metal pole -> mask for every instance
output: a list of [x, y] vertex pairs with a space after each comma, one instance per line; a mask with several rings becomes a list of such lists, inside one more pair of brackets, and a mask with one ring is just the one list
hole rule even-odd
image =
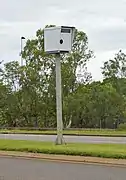
[[25, 37], [23, 35], [21, 38], [21, 66], [23, 66], [23, 59], [22, 55], [23, 49], [23, 40], [25, 40]]
[[21, 36], [21, 66], [23, 66], [23, 60], [22, 56], [23, 44], [23, 40]]
[[62, 134], [63, 130], [62, 115], [62, 95], [61, 90], [62, 92], [61, 87], [61, 65], [60, 58], [60, 54], [61, 53], [57, 54], [56, 63], [56, 102], [57, 118], [57, 133], [56, 144], [58, 145], [63, 144], [63, 132]]

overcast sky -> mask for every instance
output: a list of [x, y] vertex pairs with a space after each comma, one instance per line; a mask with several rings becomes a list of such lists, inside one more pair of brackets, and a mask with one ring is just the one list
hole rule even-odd
[[11, 60], [19, 60], [20, 44], [20, 37], [24, 36], [27, 38], [31, 38], [35, 36], [36, 30], [43, 27], [48, 24], [65, 25], [69, 25], [76, 26], [77, 28], [86, 32], [88, 36], [89, 40], [89, 45], [90, 49], [94, 50], [96, 58], [92, 60], [89, 64], [88, 69], [92, 72], [94, 80], [100, 80], [101, 76], [100, 68], [105, 60], [107, 60], [112, 57], [117, 53], [119, 49], [125, 50], [126, 44], [126, 0], [63, 0], [4, 0], [0, 0], [0, 60], [7, 62]]

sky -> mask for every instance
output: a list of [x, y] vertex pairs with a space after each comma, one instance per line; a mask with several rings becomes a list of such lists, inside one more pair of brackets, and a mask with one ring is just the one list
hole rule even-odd
[[48, 24], [63, 25], [67, 25], [74, 26], [78, 29], [83, 31], [87, 34], [89, 42], [89, 48], [94, 51], [95, 58], [91, 60], [88, 64], [88, 69], [92, 74], [94, 80], [98, 80], [102, 79], [101, 71], [100, 67], [103, 66], [103, 62], [110, 59], [114, 57], [115, 53], [117, 53], [121, 48], [125, 53], [126, 45], [126, 12], [125, 14], [126, 6], [126, 0], [63, 0], [4, 0], [0, 0], [0, 60], [4, 60], [4, 62], [15, 60], [20, 60], [19, 53], [20, 55], [20, 37], [23, 36], [27, 39], [23, 41], [23, 46], [25, 46], [26, 40], [35, 36], [36, 31], [40, 28], [44, 28]]

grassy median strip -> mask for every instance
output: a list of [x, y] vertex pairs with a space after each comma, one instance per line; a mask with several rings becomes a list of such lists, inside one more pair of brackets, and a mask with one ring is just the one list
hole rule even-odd
[[[126, 131], [112, 130], [103, 130], [95, 129], [97, 130], [93, 129], [92, 130], [88, 129], [90, 130], [64, 130], [63, 133], [65, 135], [71, 135], [86, 136], [104, 136], [108, 137], [106, 136], [111, 137], [126, 137]], [[45, 131], [39, 130], [17, 130], [19, 129], [12, 130], [8, 130], [4, 129], [6, 130], [0, 130], [0, 134], [33, 134], [48, 135], [56, 135], [57, 132], [54, 130], [43, 130]]]
[[54, 154], [62, 155], [89, 156], [96, 157], [111, 158], [122, 159], [126, 159], [126, 144], [84, 144], [72, 143], [65, 145], [55, 145], [54, 143], [50, 142], [40, 142], [34, 141], [16, 140], [12, 140], [0, 139], [0, 150], [9, 151], [29, 152], [35, 153]]

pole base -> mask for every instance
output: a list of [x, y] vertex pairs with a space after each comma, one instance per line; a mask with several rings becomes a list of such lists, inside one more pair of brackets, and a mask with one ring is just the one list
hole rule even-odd
[[65, 142], [65, 138], [64, 140], [63, 135], [59, 135], [61, 136], [57, 136], [55, 143], [57, 145], [67, 144]]

